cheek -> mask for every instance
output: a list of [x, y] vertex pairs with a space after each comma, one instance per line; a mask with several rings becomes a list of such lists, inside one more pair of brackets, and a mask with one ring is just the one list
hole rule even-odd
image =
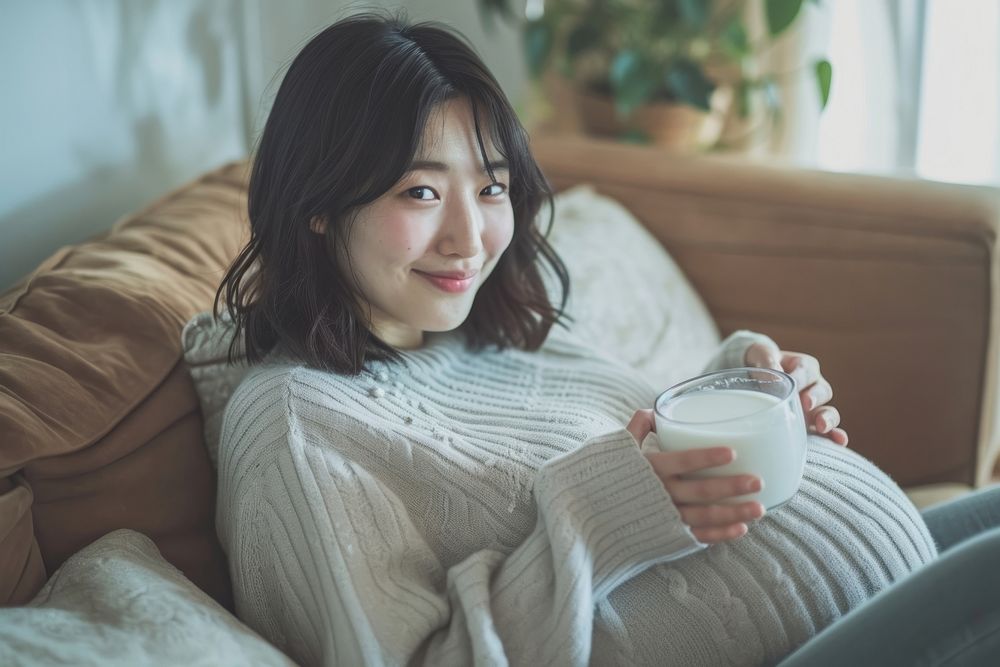
[[420, 225], [409, 216], [403, 215], [394, 215], [381, 219], [379, 243], [385, 257], [392, 263], [407, 264], [424, 256], [431, 241], [431, 237], [424, 231], [429, 228], [425, 225]]
[[503, 253], [509, 245], [512, 239], [514, 227], [513, 213], [509, 208], [505, 213], [490, 222], [485, 229], [483, 237], [483, 244], [487, 254], [491, 257], [495, 257]]

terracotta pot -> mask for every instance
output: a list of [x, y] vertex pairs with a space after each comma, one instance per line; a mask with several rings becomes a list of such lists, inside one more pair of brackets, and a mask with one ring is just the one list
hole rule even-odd
[[731, 89], [720, 87], [713, 93], [710, 112], [705, 112], [687, 105], [662, 102], [646, 104], [639, 108], [626, 120], [619, 119], [615, 111], [612, 98], [581, 90], [575, 90], [576, 107], [584, 130], [591, 135], [618, 138], [631, 129], [638, 129], [650, 137], [652, 144], [680, 152], [694, 152], [711, 147], [718, 139], [731, 99]]

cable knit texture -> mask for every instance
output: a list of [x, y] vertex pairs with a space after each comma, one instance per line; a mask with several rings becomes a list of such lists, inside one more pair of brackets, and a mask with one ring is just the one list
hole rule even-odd
[[[218, 531], [230, 560], [239, 617], [303, 665], [427, 663], [437, 665], [755, 665], [775, 662], [826, 625], [935, 556], [935, 546], [917, 511], [894, 482], [861, 456], [812, 436], [802, 488], [792, 500], [752, 525], [747, 537], [707, 548], [694, 539], [625, 425], [635, 409], [651, 406], [657, 392], [632, 369], [558, 332], [538, 351], [467, 351], [460, 333], [429, 334], [426, 347], [405, 353], [402, 363], [373, 362], [356, 378], [318, 371], [276, 358], [249, 371], [232, 396], [223, 421], [219, 455]], [[740, 365], [746, 346], [767, 337], [740, 331], [722, 344], [709, 369]]]
[[254, 633], [163, 558], [152, 539], [133, 530], [119, 529], [103, 536], [70, 557], [56, 571], [32, 601], [23, 607], [0, 608], [0, 664], [4, 667], [168, 667], [295, 667], [290, 660]]

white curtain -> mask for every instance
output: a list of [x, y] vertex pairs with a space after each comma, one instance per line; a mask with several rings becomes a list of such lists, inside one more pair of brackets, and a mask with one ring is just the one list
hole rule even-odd
[[1000, 184], [1000, 4], [993, 0], [837, 0], [829, 4], [828, 56], [835, 70], [830, 103], [819, 119], [814, 167], [833, 170], [901, 174], [936, 180], [981, 184]]
[[923, 83], [919, 102], [920, 120], [916, 138], [915, 170], [922, 176], [933, 179], [973, 183], [1000, 183], [1000, 22], [1000, 4], [993, 0], [928, 0], [925, 42], [923, 52]]

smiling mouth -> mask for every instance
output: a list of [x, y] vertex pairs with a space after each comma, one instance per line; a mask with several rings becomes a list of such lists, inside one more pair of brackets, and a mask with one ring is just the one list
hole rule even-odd
[[461, 293], [467, 291], [473, 284], [478, 274], [478, 271], [465, 274], [460, 273], [442, 274], [432, 274], [413, 269], [414, 273], [416, 273], [440, 290], [449, 293]]

